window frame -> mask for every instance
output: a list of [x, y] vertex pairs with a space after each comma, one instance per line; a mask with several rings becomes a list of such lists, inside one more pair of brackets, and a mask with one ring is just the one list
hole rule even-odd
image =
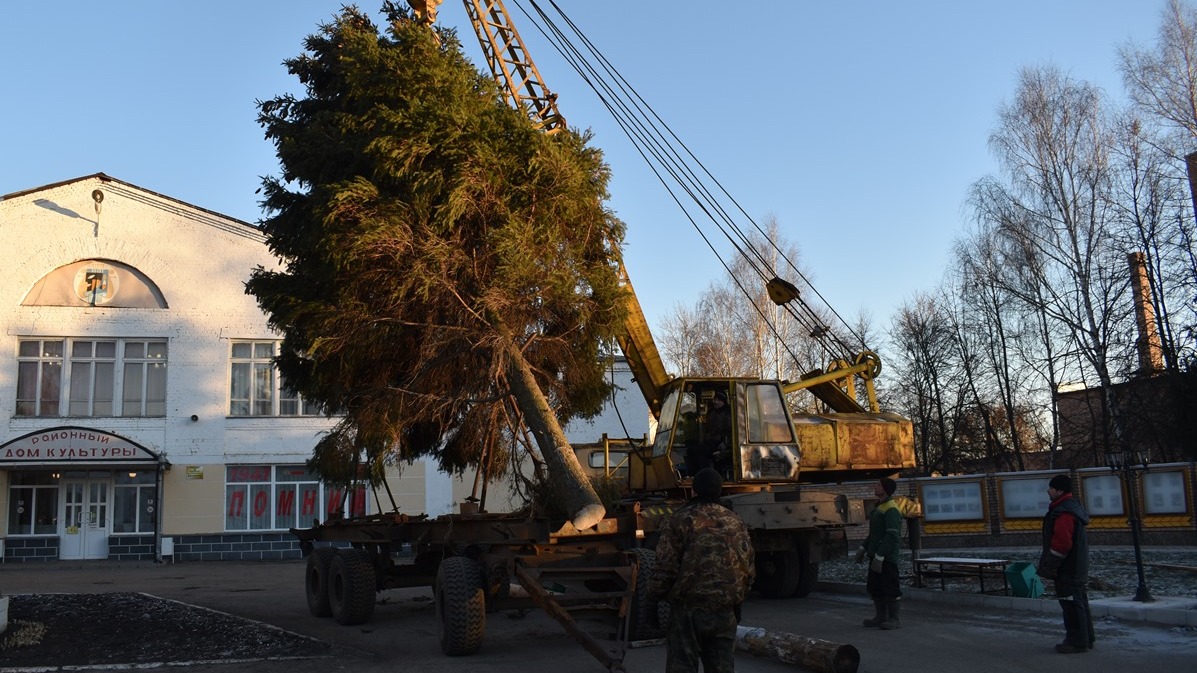
[[[1142, 477], [1143, 493], [1143, 513], [1148, 516], [1171, 515], [1181, 515], [1189, 513], [1189, 505], [1192, 501], [1189, 495], [1188, 481], [1183, 471], [1178, 469], [1163, 469], [1146, 472]], [[1162, 496], [1171, 495], [1171, 502], [1163, 501]]]
[[[117, 471], [114, 476], [111, 506], [112, 515], [111, 536], [147, 534], [155, 532], [157, 525], [156, 504], [155, 497], [157, 490], [157, 475], [153, 470], [132, 470], [127, 473]], [[119, 526], [124, 525], [123, 521], [118, 521], [122, 510], [122, 506], [126, 507], [131, 497], [134, 516], [133, 530], [119, 530]], [[132, 478], [126, 474], [136, 474]]]
[[[237, 464], [224, 466], [224, 532], [240, 533], [285, 531], [291, 528], [311, 525], [313, 520], [324, 520], [338, 516], [341, 509], [338, 505], [344, 494], [344, 488], [326, 485], [304, 465]], [[358, 484], [353, 487], [353, 497], [346, 503], [349, 516], [360, 516], [369, 512], [369, 505], [364, 485]], [[305, 495], [314, 491], [314, 511], [304, 509]], [[283, 512], [284, 506], [294, 509]]]
[[[66, 338], [34, 338], [18, 338], [16, 397], [14, 415], [20, 417], [61, 417], [64, 372], [64, 358], [66, 351]], [[25, 344], [38, 344], [36, 354], [28, 355], [21, 353]], [[30, 396], [22, 397], [23, 382], [31, 386]], [[55, 344], [58, 348], [58, 354], [46, 352], [49, 344]], [[28, 365], [33, 365], [32, 382], [24, 371]], [[45, 376], [57, 366], [53, 384]], [[22, 413], [22, 404], [32, 404], [32, 412]], [[43, 413], [43, 405], [53, 404], [55, 409], [51, 412]]]
[[[318, 405], [305, 399], [296, 391], [289, 388], [274, 362], [281, 342], [277, 340], [261, 339], [232, 339], [229, 344], [228, 393], [227, 413], [229, 417], [243, 418], [286, 417], [315, 417], [325, 415]], [[248, 355], [237, 355], [238, 347], [248, 347]], [[259, 353], [261, 348], [269, 348], [270, 356]]]
[[[18, 336], [16, 395], [14, 418], [166, 418], [167, 405], [170, 340], [166, 337], [48, 337]], [[110, 386], [97, 387], [97, 374], [103, 364], [110, 366]], [[133, 389], [129, 366], [138, 366], [142, 374], [133, 399], [126, 399]], [[141, 343], [145, 357], [127, 356], [127, 347]], [[99, 344], [113, 344], [113, 355], [96, 355]], [[37, 344], [37, 354], [23, 354], [26, 344]], [[77, 353], [78, 346], [90, 345], [87, 354]], [[53, 344], [58, 353], [47, 352], [48, 344]], [[154, 370], [162, 373], [150, 375]], [[156, 350], [158, 355], [148, 355]]]
[[[28, 478], [11, 479], [8, 488], [8, 514], [4, 523], [5, 537], [23, 537], [56, 536], [58, 529], [59, 506], [61, 479], [48, 471], [44, 473], [29, 473]], [[28, 526], [25, 531], [14, 527], [22, 525], [20, 520], [25, 512], [21, 511], [24, 503], [17, 494], [22, 491], [29, 491]], [[49, 508], [51, 517], [49, 522], [37, 524], [41, 504]]]
[[1045, 492], [1051, 476], [1037, 476], [1030, 477], [1002, 478], [999, 483], [999, 490], [1001, 501], [1002, 517], [1009, 520], [1020, 519], [1042, 519], [1050, 504], [1050, 500]]

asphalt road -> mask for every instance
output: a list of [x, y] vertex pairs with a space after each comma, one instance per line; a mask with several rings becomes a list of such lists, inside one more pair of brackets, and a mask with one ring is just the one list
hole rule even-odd
[[[8, 564], [0, 566], [0, 593], [27, 593], [139, 591], [250, 618], [341, 646], [345, 654], [335, 659], [196, 666], [187, 670], [209, 673], [230, 673], [248, 670], [265, 673], [390, 672], [400, 668], [431, 673], [525, 673], [530, 670], [600, 672], [605, 669], [566, 634], [557, 623], [539, 611], [520, 615], [488, 614], [486, 640], [478, 655], [447, 658], [438, 647], [430, 590], [411, 589], [383, 592], [371, 623], [348, 627], [309, 615], [303, 592], [304, 563], [293, 562], [199, 562], [161, 565], [96, 562], [89, 564]], [[1097, 623], [1098, 648], [1085, 655], [1059, 655], [1052, 649], [1063, 637], [1058, 615], [1010, 611], [990, 611], [918, 600], [914, 595], [904, 602], [902, 630], [886, 631], [861, 627], [860, 620], [871, 615], [871, 605], [863, 595], [817, 592], [804, 599], [770, 601], [751, 596], [744, 609], [744, 624], [855, 646], [861, 654], [861, 673], [987, 673], [1033, 671], [1115, 673], [1150, 669], [1154, 673], [1191, 673], [1197, 661], [1197, 630], [1110, 619]], [[663, 670], [665, 658], [664, 646], [631, 649], [623, 660], [629, 673]], [[736, 669], [742, 673], [769, 673], [804, 669], [775, 660], [739, 654]]]

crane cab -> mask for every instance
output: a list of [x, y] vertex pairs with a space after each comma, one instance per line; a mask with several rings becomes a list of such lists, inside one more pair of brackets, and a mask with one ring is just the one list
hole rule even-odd
[[665, 391], [656, 433], [651, 446], [651, 462], [655, 467], [664, 461], [679, 480], [687, 480], [700, 469], [709, 466], [720, 472], [726, 483], [795, 481], [799, 475], [800, 449], [780, 382], [767, 380], [727, 378], [680, 378], [670, 382]]

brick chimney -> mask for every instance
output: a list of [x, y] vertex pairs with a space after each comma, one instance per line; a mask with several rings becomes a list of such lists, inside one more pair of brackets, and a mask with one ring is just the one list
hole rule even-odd
[[1139, 375], [1149, 376], [1163, 371], [1164, 366], [1161, 342], [1156, 327], [1154, 311], [1146, 265], [1146, 256], [1142, 251], [1128, 254], [1128, 260], [1131, 273], [1131, 281], [1137, 328], [1136, 344], [1139, 361]]

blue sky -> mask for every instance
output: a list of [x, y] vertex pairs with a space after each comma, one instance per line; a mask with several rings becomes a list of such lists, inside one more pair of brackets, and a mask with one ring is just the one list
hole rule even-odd
[[[895, 308], [918, 292], [934, 288], [968, 219], [964, 205], [970, 184], [997, 170], [986, 145], [999, 104], [1013, 95], [1019, 67], [1054, 64], [1071, 76], [1100, 85], [1118, 102], [1123, 99], [1115, 48], [1132, 39], [1142, 47], [1154, 44], [1165, 0], [859, 1], [855, 2], [667, 0], [556, 0], [757, 222], [776, 217], [786, 238], [797, 245], [817, 288], [845, 318], [865, 309], [884, 330]], [[256, 123], [255, 101], [299, 89], [280, 63], [302, 51], [302, 39], [339, 10], [339, 0], [209, 0], [200, 4], [162, 0], [6, 2], [0, 23], [0, 195], [98, 172], [249, 222], [258, 221], [260, 176], [278, 172], [273, 149]], [[611, 205], [628, 225], [626, 265], [653, 327], [679, 304], [689, 305], [723, 270], [590, 90], [512, 6], [528, 49], [571, 127], [591, 127], [613, 170]], [[482, 66], [479, 50], [460, 2], [447, 0], [438, 21], [457, 27], [468, 53]], [[380, 4], [371, 0], [358, 5], [374, 14]]]

